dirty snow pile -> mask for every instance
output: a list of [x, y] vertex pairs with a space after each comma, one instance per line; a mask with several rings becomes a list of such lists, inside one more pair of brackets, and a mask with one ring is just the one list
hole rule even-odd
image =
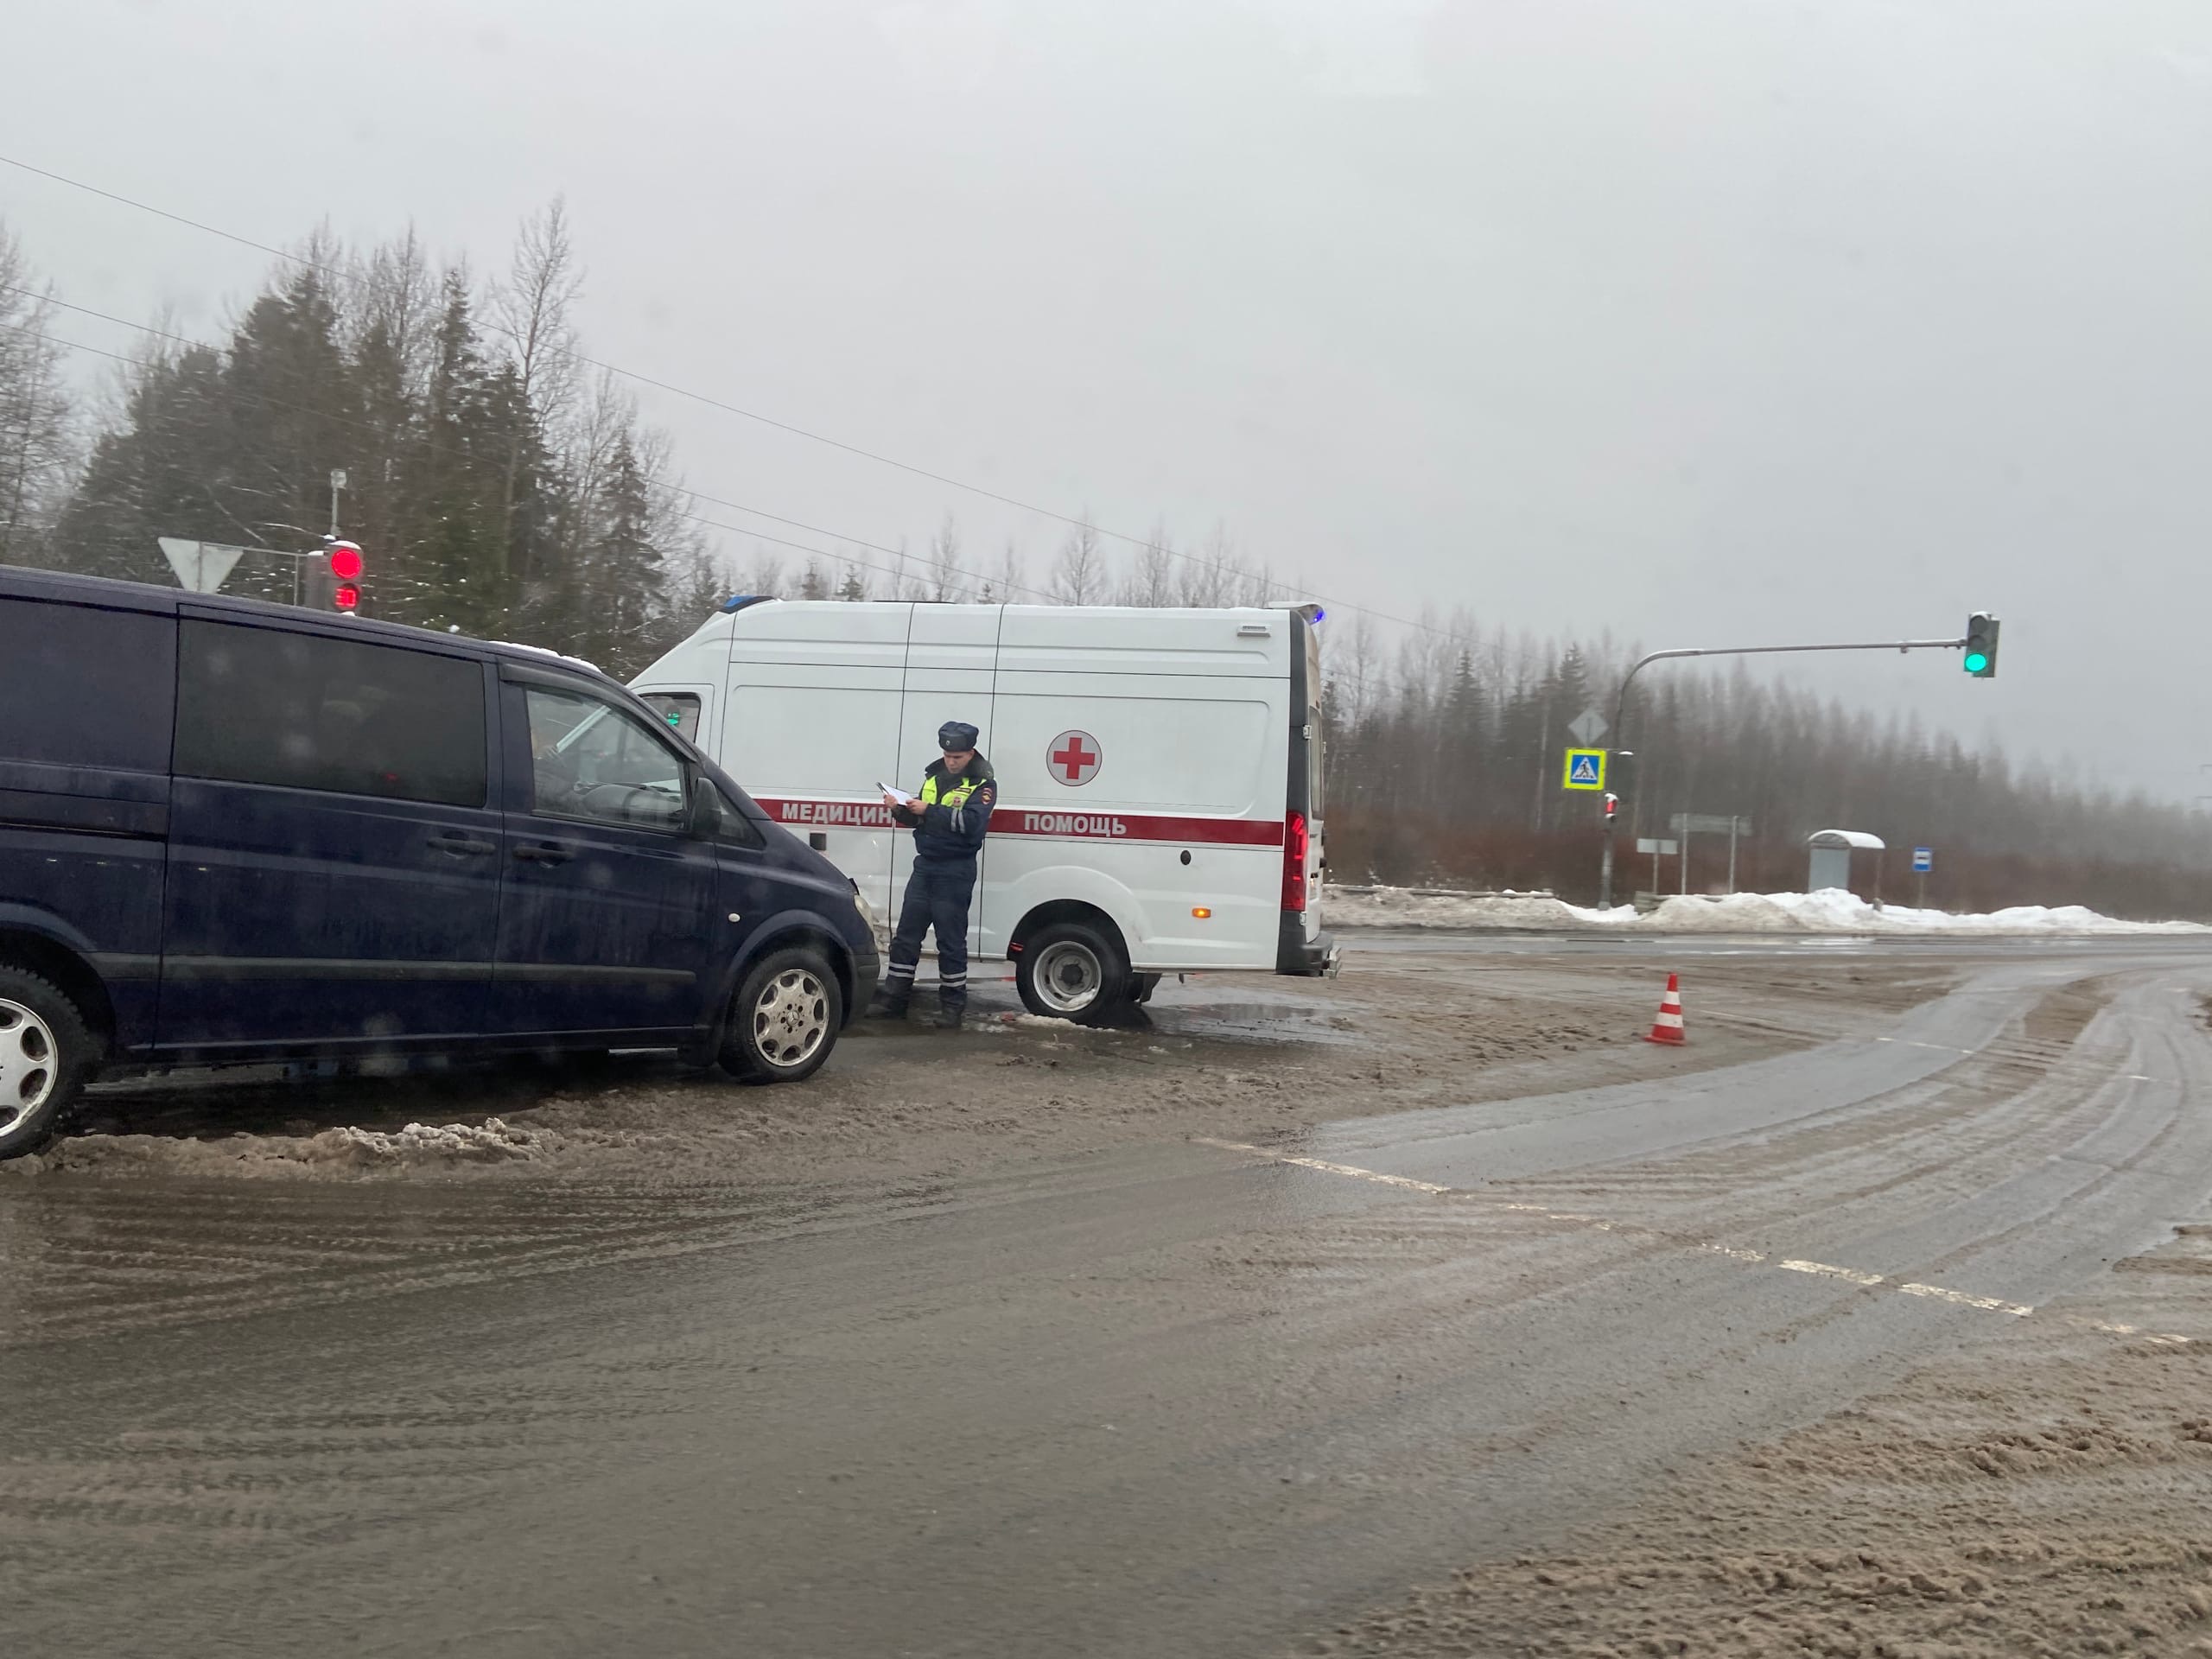
[[1571, 905], [1547, 894], [1481, 894], [1376, 887], [1353, 893], [1330, 892], [1324, 895], [1323, 914], [1327, 925], [1342, 926], [1589, 930], [1620, 932], [1822, 933], [2014, 936], [2107, 934], [2212, 934], [2212, 927], [2186, 921], [2138, 922], [2113, 918], [2080, 906], [2016, 906], [1986, 914], [1965, 914], [1891, 905], [1879, 908], [1840, 888], [1802, 893], [1670, 896], [1645, 915], [1628, 905], [1603, 909]]
[[375, 1131], [345, 1126], [314, 1136], [315, 1148], [341, 1161], [372, 1165], [419, 1160], [423, 1159], [477, 1161], [534, 1158], [550, 1148], [553, 1138], [537, 1131], [513, 1128], [494, 1116], [478, 1127], [457, 1122], [435, 1127], [411, 1122], [397, 1132]]

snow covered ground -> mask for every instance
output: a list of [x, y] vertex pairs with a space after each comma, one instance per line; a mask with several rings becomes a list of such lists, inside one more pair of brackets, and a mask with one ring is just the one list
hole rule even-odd
[[1604, 910], [1571, 905], [1545, 894], [1452, 894], [1430, 890], [1377, 887], [1324, 893], [1322, 912], [1325, 925], [1340, 926], [1597, 930], [1633, 932], [1777, 932], [1976, 935], [2212, 934], [2212, 926], [2190, 922], [2134, 922], [2109, 918], [2080, 906], [2017, 906], [1986, 914], [1963, 914], [1894, 905], [1877, 910], [1867, 901], [1836, 888], [1816, 893], [1670, 897], [1645, 916], [1626, 905]]

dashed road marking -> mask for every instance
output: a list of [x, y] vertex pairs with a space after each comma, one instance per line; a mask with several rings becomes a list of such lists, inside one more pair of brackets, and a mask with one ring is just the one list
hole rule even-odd
[[[1518, 1201], [1494, 1201], [1495, 1208], [1599, 1231], [1654, 1236], [1744, 1264], [1841, 1281], [1858, 1286], [2023, 1319], [2038, 1312], [2033, 1306], [1837, 1265], [1799, 1258], [1779, 1258], [1758, 1250], [1694, 1238], [1658, 1228]], [[1276, 1152], [1252, 1144], [1204, 1136], [1192, 1138], [1196, 1144], [1325, 1173], [1440, 1196], [1478, 1197], [1475, 1192], [1354, 1166]], [[2163, 1346], [2190, 1346], [2201, 1340], [2171, 1333], [2148, 1332], [2131, 1325], [2066, 1316], [2065, 1323], [2108, 1334], [2139, 1338]]]
[[1838, 1279], [1865, 1287], [1872, 1287], [1887, 1283], [1886, 1275], [1829, 1264], [1799, 1259], [1785, 1259], [1774, 1264], [1782, 1270]]
[[1258, 1154], [1274, 1162], [1434, 1194], [1446, 1194], [1456, 1190], [1449, 1186], [1298, 1155], [1267, 1152], [1252, 1145], [1206, 1137], [1194, 1137], [1196, 1143], [1223, 1150]]
[[1904, 1282], [1895, 1287], [1901, 1293], [2004, 1313], [2015, 1317], [2026, 1317], [2035, 1311], [2032, 1306], [1993, 1298], [1978, 1297], [1952, 1289], [1915, 1282]]

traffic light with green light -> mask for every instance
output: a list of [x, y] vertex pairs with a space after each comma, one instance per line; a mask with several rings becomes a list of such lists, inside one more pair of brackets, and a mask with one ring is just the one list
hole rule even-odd
[[1999, 618], [1988, 613], [1974, 613], [1968, 620], [1962, 665], [1966, 672], [1974, 677], [1993, 677], [1996, 672], [1999, 625]]

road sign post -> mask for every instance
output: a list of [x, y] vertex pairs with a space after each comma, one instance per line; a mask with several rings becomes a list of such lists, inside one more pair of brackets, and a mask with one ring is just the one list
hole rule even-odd
[[[1751, 821], [1736, 817], [1699, 814], [1674, 814], [1669, 820], [1669, 827], [1686, 842], [1693, 833], [1727, 834], [1730, 838], [1727, 889], [1730, 893], [1736, 892], [1737, 849], [1738, 837], [1751, 833]], [[1687, 857], [1684, 854], [1683, 891], [1687, 893]]]
[[1911, 870], [1917, 879], [1917, 904], [1919, 908], [1926, 909], [1927, 877], [1933, 870], [1934, 853], [1932, 848], [1916, 845], [1912, 850]]

